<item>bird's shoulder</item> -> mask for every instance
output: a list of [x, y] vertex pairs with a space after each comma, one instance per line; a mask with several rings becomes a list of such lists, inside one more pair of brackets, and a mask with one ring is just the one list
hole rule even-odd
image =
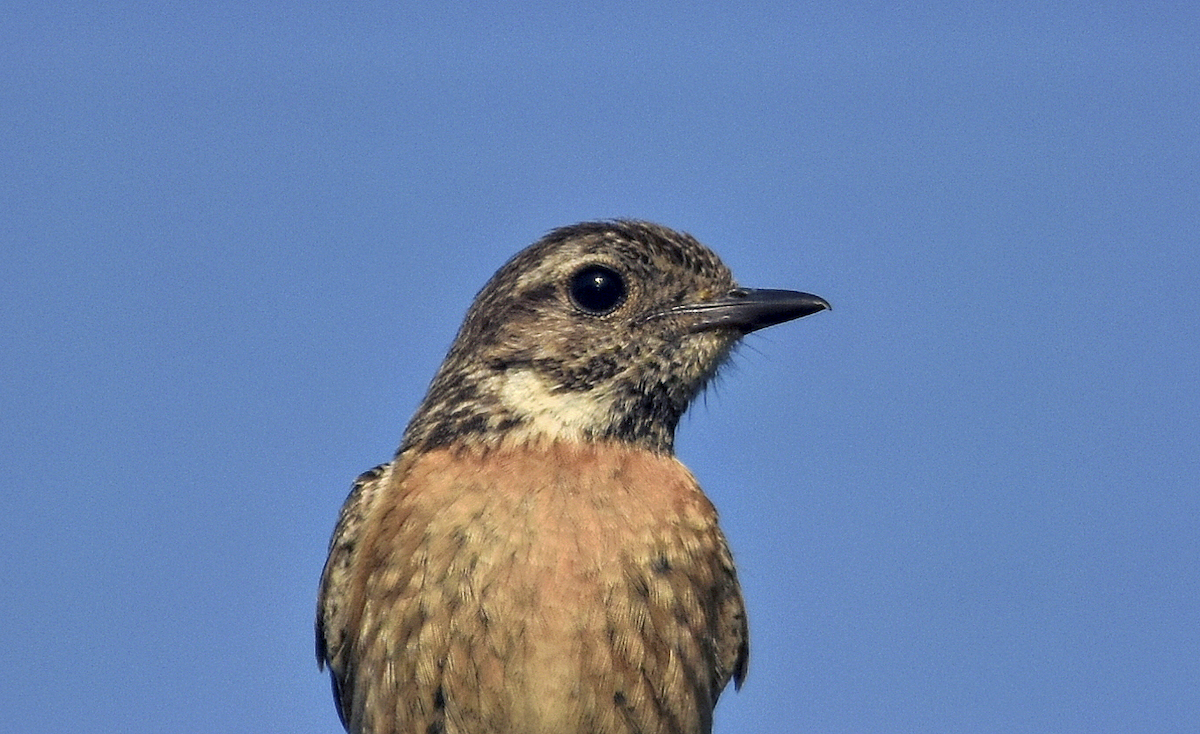
[[350, 631], [355, 627], [356, 605], [352, 598], [354, 566], [364, 526], [371, 506], [391, 480], [395, 467], [395, 461], [377, 466], [357, 477], [343, 506], [329, 544], [328, 555], [320, 581], [315, 630], [316, 654], [319, 667], [329, 666], [338, 712], [345, 724], [351, 692], [348, 687], [351, 677], [347, 670], [350, 664], [348, 645]]

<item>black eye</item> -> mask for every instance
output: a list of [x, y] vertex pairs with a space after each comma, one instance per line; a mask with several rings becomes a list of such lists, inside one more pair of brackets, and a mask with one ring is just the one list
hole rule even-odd
[[577, 272], [570, 281], [570, 295], [573, 302], [581, 309], [593, 315], [604, 315], [615, 309], [626, 297], [626, 287], [620, 274], [610, 268], [600, 265], [589, 265]]

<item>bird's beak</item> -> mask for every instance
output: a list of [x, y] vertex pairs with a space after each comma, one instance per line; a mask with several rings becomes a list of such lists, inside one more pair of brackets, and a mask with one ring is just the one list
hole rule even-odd
[[690, 331], [695, 332], [726, 328], [733, 329], [745, 334], [767, 327], [830, 309], [831, 305], [825, 299], [809, 293], [785, 290], [736, 288], [724, 296], [712, 301], [680, 305], [665, 312], [661, 316], [682, 315], [691, 315]]

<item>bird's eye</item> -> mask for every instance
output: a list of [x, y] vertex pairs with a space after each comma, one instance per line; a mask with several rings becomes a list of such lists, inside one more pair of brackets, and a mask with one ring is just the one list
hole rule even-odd
[[600, 265], [588, 265], [576, 273], [570, 281], [570, 296], [575, 305], [587, 313], [594, 315], [603, 315], [612, 311], [621, 304], [626, 296], [626, 286], [620, 274], [610, 268]]

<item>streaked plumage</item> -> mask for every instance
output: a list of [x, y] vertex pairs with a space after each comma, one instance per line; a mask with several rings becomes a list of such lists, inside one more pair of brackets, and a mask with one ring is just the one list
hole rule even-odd
[[713, 706], [730, 679], [740, 684], [747, 670], [747, 626], [734, 566], [714, 509], [689, 472], [672, 456], [674, 429], [689, 403], [747, 331], [828, 308], [827, 302], [809, 294], [738, 289], [726, 267], [695, 239], [646, 222], [594, 222], [557, 230], [507, 262], [480, 292], [392, 461], [359, 477], [341, 513], [322, 579], [317, 622], [317, 660], [330, 668], [339, 712], [349, 732], [447, 734], [692, 734], [710, 731]]

